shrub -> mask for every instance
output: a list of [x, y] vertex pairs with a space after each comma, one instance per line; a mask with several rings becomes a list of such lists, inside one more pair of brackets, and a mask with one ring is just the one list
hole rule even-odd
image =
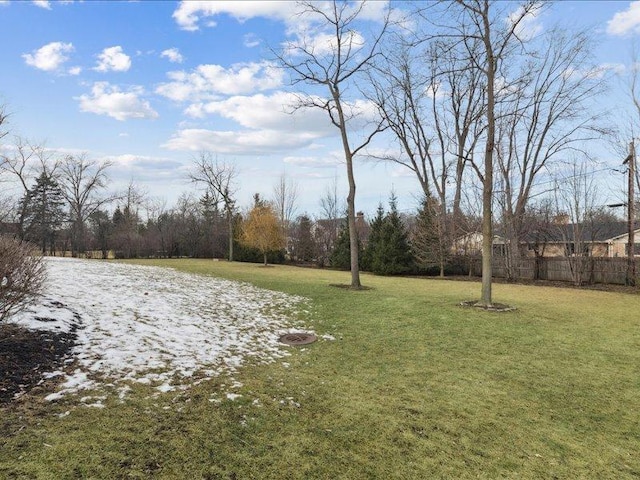
[[5, 320], [10, 316], [22, 310], [34, 300], [41, 293], [47, 271], [41, 257], [31, 245], [21, 242], [12, 238], [0, 236], [0, 322]]

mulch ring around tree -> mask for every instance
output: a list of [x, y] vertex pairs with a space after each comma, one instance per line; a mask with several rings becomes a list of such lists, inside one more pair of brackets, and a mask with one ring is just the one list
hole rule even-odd
[[506, 312], [515, 311], [516, 307], [511, 306], [504, 304], [497, 303], [493, 303], [489, 305], [482, 304], [481, 302], [476, 300], [470, 301], [464, 301], [460, 303], [461, 306], [466, 307], [482, 309], [487, 311], [498, 312]]
[[42, 330], [32, 330], [10, 324], [0, 324], [0, 406], [8, 404], [23, 393], [33, 391], [39, 387], [48, 392], [47, 384], [53, 381], [44, 378], [43, 373], [61, 370], [72, 349], [76, 339], [76, 333], [59, 333]]
[[374, 288], [365, 286], [355, 287], [349, 284], [329, 284], [330, 287], [332, 287], [344, 289], [348, 290], [361, 291], [371, 290]]

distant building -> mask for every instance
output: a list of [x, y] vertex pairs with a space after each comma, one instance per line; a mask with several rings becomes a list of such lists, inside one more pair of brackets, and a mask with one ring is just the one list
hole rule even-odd
[[[628, 245], [628, 223], [621, 221], [597, 222], [590, 224], [576, 224], [556, 222], [543, 231], [533, 231], [527, 234], [520, 243], [520, 249], [523, 256], [562, 257], [581, 255], [585, 255], [597, 257], [627, 257]], [[481, 254], [482, 244], [482, 232], [473, 232], [453, 240], [452, 254], [477, 255]], [[503, 254], [507, 241], [503, 236], [495, 235], [493, 242], [495, 254]], [[634, 243], [634, 255], [640, 258], [640, 243]], [[635, 230], [636, 241], [640, 240], [640, 228]]]

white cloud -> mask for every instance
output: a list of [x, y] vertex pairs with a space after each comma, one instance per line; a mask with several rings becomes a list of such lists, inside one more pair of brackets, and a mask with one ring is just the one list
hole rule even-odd
[[332, 168], [345, 162], [344, 160], [337, 156], [331, 155], [327, 157], [294, 156], [288, 156], [283, 159], [283, 163], [308, 168]]
[[[221, 131], [184, 127], [162, 146], [172, 150], [194, 151], [207, 150], [223, 154], [256, 155], [279, 153], [288, 155], [294, 161], [291, 151], [301, 148], [308, 150], [315, 149], [318, 140], [336, 136], [338, 131], [329, 121], [327, 113], [318, 108], [301, 108], [296, 110], [292, 108], [299, 98], [293, 93], [277, 92], [272, 95], [236, 96], [224, 100], [192, 105], [186, 111], [192, 115], [203, 116], [209, 114], [215, 114], [238, 123], [245, 130], [235, 131]], [[354, 131], [365, 125], [376, 113], [375, 108], [367, 101], [357, 101], [345, 105], [345, 110], [358, 116], [352, 124]]]
[[105, 48], [98, 56], [98, 63], [94, 70], [101, 72], [116, 71], [123, 72], [129, 70], [131, 63], [130, 57], [124, 53], [121, 46], [115, 46], [113, 47]]
[[151, 107], [147, 101], [139, 99], [145, 93], [141, 87], [133, 87], [128, 92], [123, 92], [116, 86], [111, 85], [107, 82], [98, 82], [93, 85], [92, 90], [90, 95], [85, 94], [77, 98], [80, 103], [80, 111], [94, 113], [100, 115], [106, 115], [120, 121], [124, 121], [130, 119], [154, 119], [159, 116]]
[[82, 67], [78, 66], [73, 66], [75, 67], [71, 67], [68, 71], [69, 75], [75, 76], [80, 74], [82, 71]]
[[635, 34], [640, 33], [640, 1], [635, 1], [630, 3], [628, 9], [624, 11], [618, 12], [614, 15], [612, 19], [607, 22], [607, 33], [614, 35], [620, 36], [628, 34]]
[[205, 100], [216, 99], [219, 94], [228, 95], [235, 95], [267, 90], [276, 88], [282, 85], [283, 77], [283, 72], [273, 64], [268, 62], [246, 63], [235, 64], [227, 69], [219, 65], [201, 65], [189, 73], [182, 71], [168, 72], [168, 78], [174, 81], [159, 85], [155, 92], [177, 102], [187, 101], [194, 102]]
[[[173, 17], [181, 29], [191, 31], [195, 31], [199, 29], [198, 24], [201, 18], [214, 17], [221, 14], [227, 14], [241, 21], [256, 17], [263, 17], [281, 20], [288, 20], [293, 16], [296, 10], [296, 2], [284, 1], [217, 1], [213, 2], [209, 1], [182, 1], [174, 12]], [[209, 21], [207, 25], [213, 27], [216, 25], [215, 21]]]
[[189, 168], [178, 161], [164, 157], [148, 156], [129, 154], [124, 154], [120, 155], [110, 155], [102, 157], [101, 159], [112, 163], [115, 167], [111, 175], [112, 179], [116, 180], [129, 181], [132, 177], [139, 181], [154, 182], [175, 180], [177, 176], [182, 176], [181, 171]]
[[167, 58], [170, 62], [175, 63], [182, 63], [183, 61], [183, 57], [177, 48], [170, 48], [172, 49], [167, 49], [161, 52], [160, 56], [164, 58]]
[[9, 4], [9, 0], [0, 0], [0, 7], [4, 6], [8, 6]]
[[260, 45], [262, 42], [256, 35], [252, 33], [249, 33], [244, 36], [244, 46], [248, 48], [253, 48]]
[[442, 86], [441, 82], [436, 81], [426, 87], [425, 86], [425, 90], [427, 97], [432, 98], [440, 99], [445, 98], [450, 93], [446, 91], [446, 88]]
[[201, 118], [208, 114], [216, 114], [235, 121], [244, 127], [252, 129], [291, 129], [313, 131], [318, 132], [318, 135], [325, 135], [329, 132], [333, 133], [335, 127], [330, 125], [327, 114], [319, 109], [300, 109], [294, 110], [294, 106], [298, 104], [298, 96], [292, 93], [282, 92], [276, 92], [271, 95], [258, 94], [251, 96], [234, 96], [224, 100], [192, 105], [184, 112], [191, 116]]
[[[268, 1], [264, 0], [252, 1], [181, 1], [177, 9], [173, 12], [173, 17], [182, 30], [195, 31], [199, 29], [199, 22], [203, 19], [210, 19], [204, 25], [215, 28], [216, 22], [209, 17], [226, 14], [241, 22], [257, 17], [262, 17], [282, 21], [287, 24], [291, 32], [304, 30], [300, 23], [303, 7], [296, 2], [290, 1]], [[361, 8], [359, 19], [378, 21], [384, 17], [388, 9], [389, 1], [359, 1], [352, 2], [345, 14], [350, 16], [357, 8]], [[331, 8], [331, 2], [315, 2], [316, 7], [327, 10]]]
[[204, 129], [185, 129], [180, 131], [161, 147], [171, 150], [190, 151], [200, 151], [204, 150], [222, 154], [253, 155], [260, 155], [283, 152], [289, 152], [293, 149], [301, 148], [310, 144], [316, 137], [311, 134], [303, 132], [272, 130], [248, 131], [216, 131]]
[[619, 63], [604, 63], [594, 67], [589, 70], [574, 68], [567, 68], [563, 73], [564, 78], [577, 77], [575, 78], [585, 77], [591, 79], [600, 79], [609, 73], [620, 75], [624, 73], [627, 67], [623, 64]]
[[49, 10], [51, 10], [51, 5], [49, 1], [47, 0], [33, 0], [33, 4], [38, 7]]
[[[337, 51], [337, 43], [335, 34], [328, 32], [321, 32], [314, 35], [309, 35], [305, 32], [303, 35], [299, 35], [295, 41], [289, 42], [286, 46], [289, 55], [294, 56], [303, 49], [307, 52], [313, 52], [314, 55], [327, 55]], [[343, 45], [349, 45], [353, 53], [357, 52], [361, 48], [365, 45], [365, 38], [358, 32], [353, 30], [348, 32], [348, 38], [343, 38]]]
[[22, 56], [25, 60], [27, 64], [41, 70], [51, 72], [56, 71], [69, 59], [68, 54], [74, 51], [74, 46], [70, 43], [52, 42], [36, 50], [29, 54], [23, 54]]

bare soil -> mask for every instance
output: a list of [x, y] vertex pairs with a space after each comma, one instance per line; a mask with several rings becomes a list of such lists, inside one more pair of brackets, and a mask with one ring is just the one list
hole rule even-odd
[[21, 395], [39, 389], [49, 391], [51, 382], [44, 378], [44, 373], [62, 369], [76, 340], [76, 332], [64, 333], [59, 333], [42, 330], [32, 330], [10, 324], [0, 324], [0, 406], [8, 404]]

